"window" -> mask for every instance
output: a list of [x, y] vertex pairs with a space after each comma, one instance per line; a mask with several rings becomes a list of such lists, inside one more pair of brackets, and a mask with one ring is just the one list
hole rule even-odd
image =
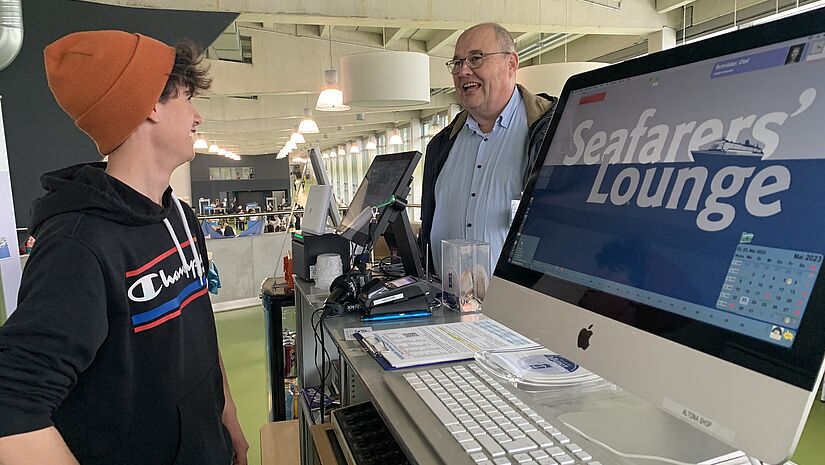
[[228, 180], [243, 180], [254, 179], [254, 167], [209, 167], [209, 179], [213, 181]]
[[383, 132], [376, 137], [377, 150], [376, 151], [378, 155], [381, 155], [387, 153], [387, 139], [386, 134], [387, 133]]
[[252, 64], [252, 40], [251, 36], [239, 35], [240, 43], [242, 62], [245, 63]]

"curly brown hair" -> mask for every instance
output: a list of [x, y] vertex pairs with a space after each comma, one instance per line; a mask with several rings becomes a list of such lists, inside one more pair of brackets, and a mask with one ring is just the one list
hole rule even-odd
[[188, 97], [194, 96], [210, 88], [212, 80], [208, 76], [208, 67], [202, 64], [204, 57], [203, 49], [191, 40], [184, 40], [175, 45], [176, 54], [174, 64], [167, 82], [159, 100], [161, 104], [178, 96], [179, 89], [184, 89]]

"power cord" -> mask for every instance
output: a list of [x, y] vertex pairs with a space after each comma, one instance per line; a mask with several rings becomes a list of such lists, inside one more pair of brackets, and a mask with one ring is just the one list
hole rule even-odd
[[[323, 422], [326, 401], [325, 394], [325, 389], [326, 381], [329, 375], [326, 365], [326, 360], [330, 360], [331, 366], [331, 358], [325, 346], [324, 333], [321, 325], [326, 315], [331, 310], [326, 306], [314, 311], [311, 317], [311, 322], [314, 338], [314, 363], [320, 377], [320, 385], [315, 391], [309, 402], [310, 410], [313, 403], [320, 392], [320, 398], [319, 403], [321, 416], [319, 421]], [[321, 367], [319, 368], [317, 363], [319, 343], [321, 348]], [[315, 321], [316, 316], [319, 318]]]

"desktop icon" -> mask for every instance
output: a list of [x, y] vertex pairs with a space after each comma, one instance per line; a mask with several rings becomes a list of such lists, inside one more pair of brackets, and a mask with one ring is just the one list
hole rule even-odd
[[585, 350], [589, 347], [590, 343], [590, 338], [593, 334], [593, 331], [590, 330], [593, 326], [592, 324], [586, 328], [582, 328], [578, 335], [577, 346], [583, 350]]

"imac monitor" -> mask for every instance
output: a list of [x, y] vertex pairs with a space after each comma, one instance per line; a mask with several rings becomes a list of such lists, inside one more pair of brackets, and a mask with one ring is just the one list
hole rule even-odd
[[[314, 176], [318, 185], [332, 186], [331, 180], [324, 165], [320, 149], [318, 147], [314, 147], [309, 150], [309, 157]], [[330, 190], [328, 214], [332, 223], [332, 227], [338, 227], [341, 222], [341, 215], [331, 189]]]
[[825, 283], [822, 270], [825, 253], [825, 76], [825, 10], [818, 10], [571, 77], [566, 84], [518, 210], [484, 302], [484, 313], [584, 366], [699, 429], [765, 462], [780, 463], [794, 452], [822, 375], [825, 344]]

